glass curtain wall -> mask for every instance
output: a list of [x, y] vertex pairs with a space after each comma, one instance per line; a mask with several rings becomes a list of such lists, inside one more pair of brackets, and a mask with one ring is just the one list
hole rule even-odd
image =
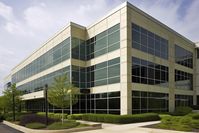
[[175, 105], [176, 107], [181, 106], [192, 106], [193, 104], [193, 96], [187, 95], [175, 95]]
[[154, 85], [158, 85], [164, 87], [168, 87], [168, 67], [163, 65], [158, 64], [148, 61], [144, 60], [134, 57], [132, 57], [132, 82], [135, 83], [145, 84]]
[[[72, 111], [74, 113], [94, 113], [113, 114], [120, 114], [120, 93], [119, 91], [117, 92], [100, 93], [94, 94], [82, 94], [78, 96], [78, 103], [74, 105], [73, 104]], [[44, 99], [39, 99], [35, 100], [27, 100], [26, 103], [26, 110], [29, 111], [39, 112], [40, 111], [45, 111], [45, 106]], [[61, 112], [61, 109], [53, 106], [49, 104], [49, 112]], [[69, 108], [65, 109], [64, 108], [64, 112], [69, 114]]]
[[133, 113], [137, 113], [154, 112], [167, 112], [168, 110], [168, 94], [164, 93], [149, 92], [139, 91], [132, 91], [132, 111]]
[[115, 50], [120, 48], [120, 24], [118, 24], [114, 26], [97, 35], [86, 41], [87, 51], [86, 49], [87, 60], [89, 60], [99, 56]]
[[70, 38], [68, 38], [56, 46], [51, 49], [47, 52], [39, 57], [29, 64], [27, 65], [23, 68], [14, 74], [13, 74], [12, 78], [12, 82], [15, 83], [19, 82], [42, 71], [43, 71], [53, 66], [70, 58]]
[[176, 89], [192, 90], [193, 90], [193, 74], [188, 73], [183, 71], [177, 70], [175, 70], [175, 85]]
[[35, 92], [42, 90], [43, 90], [43, 89], [46, 83], [47, 85], [48, 83], [48, 86], [52, 85], [53, 81], [54, 83], [54, 78], [58, 76], [60, 76], [66, 74], [68, 76], [68, 80], [70, 80], [70, 66], [68, 66], [64, 68], [54, 72], [41, 77], [37, 79], [31, 81], [22, 85], [17, 87], [18, 90], [20, 90], [25, 94]]
[[132, 24], [132, 47], [138, 50], [142, 50], [140, 51], [159, 57], [168, 60], [168, 40], [164, 39], [164, 38], [159, 36], [159, 35], [153, 33], [146, 29], [135, 24]]
[[193, 53], [188, 51], [181, 47], [177, 45], [175, 45], [175, 62], [178, 64], [182, 65], [186, 67], [193, 68]]

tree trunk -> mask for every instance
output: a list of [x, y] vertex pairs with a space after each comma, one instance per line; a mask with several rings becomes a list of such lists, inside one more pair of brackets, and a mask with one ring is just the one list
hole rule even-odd
[[64, 120], [63, 118], [63, 115], [64, 109], [62, 107], [62, 125]]

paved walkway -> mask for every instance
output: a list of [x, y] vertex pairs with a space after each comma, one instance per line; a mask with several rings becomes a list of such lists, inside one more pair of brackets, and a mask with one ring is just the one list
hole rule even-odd
[[0, 123], [0, 133], [23, 133], [10, 127], [2, 123]]
[[153, 122], [147, 122], [131, 124], [118, 125], [112, 124], [107, 124], [103, 123], [102, 125], [103, 129], [89, 131], [77, 132], [80, 133], [188, 133], [186, 132], [175, 131], [159, 129], [149, 128], [141, 127], [144, 126], [160, 123], [158, 122], [160, 121], [155, 121]]

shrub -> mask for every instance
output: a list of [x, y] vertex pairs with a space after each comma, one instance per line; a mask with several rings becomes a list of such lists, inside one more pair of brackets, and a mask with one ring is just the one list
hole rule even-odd
[[76, 127], [80, 124], [79, 122], [71, 121], [67, 121], [62, 124], [62, 122], [56, 122], [48, 126], [47, 128], [51, 130], [65, 129]]
[[25, 127], [33, 129], [41, 129], [46, 127], [45, 124], [39, 123], [35, 123], [37, 122], [33, 123], [29, 123], [25, 125]]
[[[25, 126], [26, 124], [38, 122], [39, 123], [45, 124], [46, 122], [46, 118], [43, 116], [38, 115], [34, 114], [27, 114], [29, 115], [25, 115], [21, 117], [20, 124], [21, 125]], [[54, 122], [59, 120], [56, 119], [48, 118], [48, 124], [52, 124]]]
[[192, 120], [191, 123], [191, 127], [197, 129], [199, 129], [199, 120]]
[[[62, 119], [62, 113], [48, 113], [48, 117], [54, 119]], [[45, 112], [38, 112], [37, 114], [41, 116], [45, 116], [46, 115]], [[63, 114], [63, 118], [66, 119], [67, 119], [67, 114]]]
[[194, 119], [199, 120], [199, 113], [195, 113], [197, 114], [193, 114], [192, 117]]
[[3, 114], [0, 114], [0, 122], [1, 122], [5, 119]]
[[171, 116], [163, 117], [160, 124], [157, 125], [157, 127], [161, 128], [174, 130], [185, 131], [192, 131], [194, 129], [199, 129], [199, 120], [192, 119], [193, 114], [189, 115], [183, 116]]
[[123, 115], [121, 116], [119, 115], [103, 114], [86, 114], [82, 115], [82, 119], [84, 120], [97, 122], [114, 123], [119, 123], [123, 124], [130, 123], [140, 122], [151, 121], [160, 120], [160, 118], [158, 114], [154, 113], [146, 113], [144, 114], [127, 115]]
[[[20, 120], [22, 116], [27, 114], [31, 114], [31, 112], [16, 112], [15, 115], [15, 119], [16, 121], [20, 121]], [[5, 120], [9, 121], [13, 121], [13, 113], [11, 112], [7, 113], [6, 113], [2, 116], [6, 119]]]
[[188, 114], [192, 112], [192, 108], [188, 107], [183, 107], [179, 106], [178, 108], [177, 106], [175, 110], [172, 114], [172, 115], [177, 116], [183, 116]]
[[84, 114], [70, 114], [72, 115], [68, 115], [67, 118], [70, 119], [77, 120], [81, 120], [83, 115]]

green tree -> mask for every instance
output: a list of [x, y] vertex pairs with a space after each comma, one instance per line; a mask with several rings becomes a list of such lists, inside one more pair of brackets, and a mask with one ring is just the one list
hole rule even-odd
[[16, 85], [15, 83], [11, 85], [12, 86], [8, 88], [3, 91], [6, 108], [9, 112], [10, 111], [12, 110], [13, 114], [13, 121], [15, 121], [15, 111], [17, 110], [18, 112], [21, 111], [21, 93], [22, 95], [21, 91], [17, 90]]
[[4, 113], [5, 115], [6, 109], [6, 105], [5, 96], [0, 96], [0, 113]]
[[67, 78], [67, 75], [63, 75], [55, 78], [53, 83], [52, 86], [49, 87], [48, 94], [48, 102], [53, 105], [62, 109], [62, 124], [63, 122], [63, 118], [64, 108], [66, 108], [70, 107], [70, 103], [72, 107], [72, 105], [77, 103], [78, 102], [78, 98], [77, 94], [79, 93], [79, 89], [72, 84], [71, 84]]

